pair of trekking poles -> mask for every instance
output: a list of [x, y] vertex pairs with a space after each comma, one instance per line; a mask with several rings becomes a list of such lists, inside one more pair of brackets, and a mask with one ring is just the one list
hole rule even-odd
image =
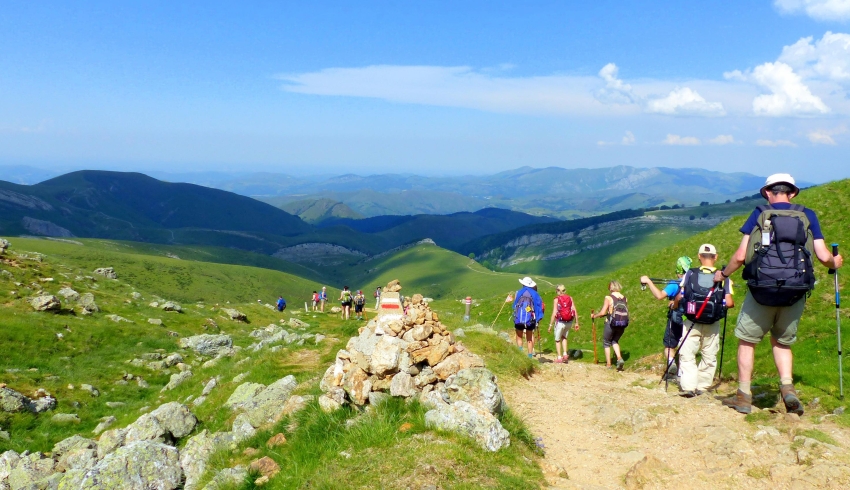
[[[841, 332], [840, 305], [840, 289], [838, 273], [836, 269], [829, 269], [828, 274], [833, 276], [835, 296], [836, 318], [836, 331], [838, 362], [839, 376], [839, 389], [840, 399], [844, 400], [843, 379], [843, 362]], [[723, 356], [725, 348], [725, 338], [727, 322], [727, 315], [724, 311], [724, 321], [723, 330], [721, 336], [721, 351], [717, 374], [718, 385], [722, 380], [722, 370]], [[665, 382], [665, 392], [668, 386], [668, 372], [674, 361], [676, 356], [673, 356], [668, 362], [661, 379]], [[693, 322], [675, 350], [677, 356], [680, 350], [694, 326]], [[703, 303], [697, 314], [697, 319], [701, 315], [709, 299], [717, 287], [717, 282]], [[837, 243], [831, 244], [833, 256], [837, 256], [839, 252]]]

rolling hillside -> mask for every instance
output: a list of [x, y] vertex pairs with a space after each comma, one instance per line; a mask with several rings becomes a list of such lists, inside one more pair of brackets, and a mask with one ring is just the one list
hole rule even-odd
[[343, 203], [329, 199], [307, 199], [309, 200], [294, 201], [281, 206], [281, 209], [291, 214], [296, 215], [306, 222], [314, 224], [335, 219], [350, 219], [354, 220], [362, 218], [362, 215], [353, 210], [347, 205]]

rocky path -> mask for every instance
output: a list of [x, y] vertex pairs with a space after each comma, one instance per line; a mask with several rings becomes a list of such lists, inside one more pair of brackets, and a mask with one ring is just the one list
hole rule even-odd
[[794, 415], [764, 411], [759, 413], [760, 422], [746, 422], [744, 417], [725, 407], [711, 394], [687, 400], [678, 396], [672, 384], [667, 394], [656, 378], [629, 372], [620, 373], [587, 363], [554, 364], [545, 360], [536, 374], [528, 380], [500, 382], [509, 406], [525, 420], [545, 448], [544, 470], [551, 487], [567, 489], [674, 488], [705, 489], [732, 488], [763, 489], [850, 488], [850, 429], [831, 422], [829, 417], [816, 425], [816, 418], [805, 414], [801, 420]]

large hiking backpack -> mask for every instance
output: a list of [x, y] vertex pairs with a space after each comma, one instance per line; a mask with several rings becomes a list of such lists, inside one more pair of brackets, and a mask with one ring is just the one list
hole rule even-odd
[[610, 326], [614, 327], [623, 328], [627, 327], [629, 323], [629, 313], [627, 300], [625, 296], [619, 297], [611, 295], [612, 301], [613, 299], [612, 312], [610, 318]]
[[352, 296], [350, 291], [346, 290], [345, 289], [342, 293], [342, 298], [341, 302], [346, 303], [351, 302]]
[[536, 322], [533, 297], [529, 290], [525, 290], [517, 299], [514, 311], [514, 325], [535, 326]]
[[704, 271], [700, 268], [693, 268], [688, 272], [682, 299], [685, 305], [685, 315], [688, 320], [701, 324], [714, 324], [725, 316], [724, 300], [725, 296], [725, 290], [721, 283], [714, 283], [714, 272]]
[[356, 295], [354, 301], [355, 305], [359, 306], [363, 306], [365, 303], [365, 298], [366, 297], [361, 294], [357, 294], [359, 295]]
[[561, 295], [557, 297], [557, 319], [562, 322], [568, 322], [574, 320], [573, 307], [573, 302], [572, 298], [568, 295]]
[[771, 205], [762, 205], [757, 208], [760, 212], [756, 226], [751, 233], [743, 271], [743, 276], [754, 299], [759, 303], [766, 306], [790, 306], [804, 297], [814, 288], [815, 280], [812, 257], [814, 241], [810, 227], [810, 223], [803, 206], [793, 204], [789, 210], [774, 209]]

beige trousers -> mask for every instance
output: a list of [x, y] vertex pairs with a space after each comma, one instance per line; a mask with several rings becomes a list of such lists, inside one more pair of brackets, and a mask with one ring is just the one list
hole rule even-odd
[[[684, 323], [683, 336], [693, 324], [693, 326], [679, 353], [681, 375], [680, 384], [682, 391], [706, 390], [712, 385], [717, 363], [717, 353], [719, 349], [719, 340], [720, 322], [709, 325], [694, 323], [687, 319]], [[696, 359], [697, 353], [701, 353], [701, 361], [697, 366]]]

